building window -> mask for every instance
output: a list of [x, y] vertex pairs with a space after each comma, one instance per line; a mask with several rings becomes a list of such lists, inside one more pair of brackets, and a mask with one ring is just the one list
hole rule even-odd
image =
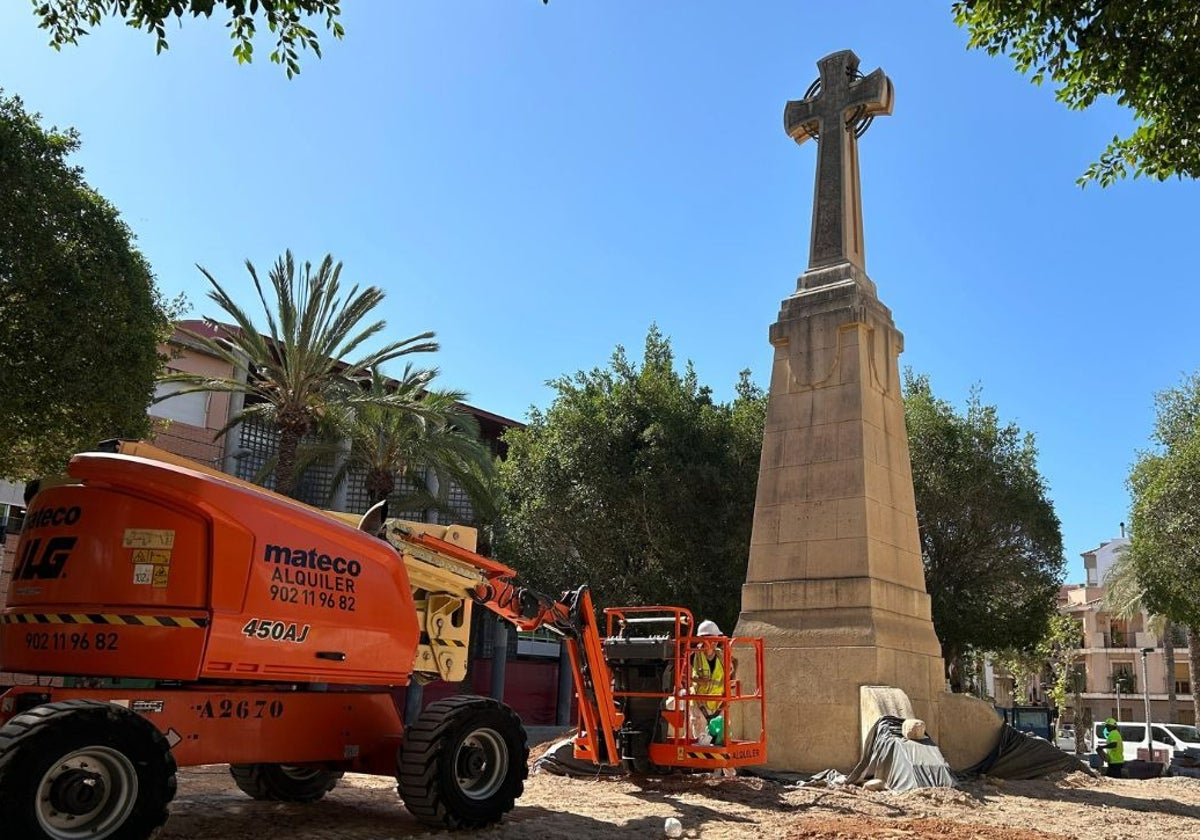
[[164, 400], [150, 405], [149, 413], [154, 416], [203, 428], [206, 424], [210, 394], [206, 392], [196, 392], [185, 394], [177, 394], [181, 389], [188, 387], [183, 383], [171, 382], [167, 383], [158, 383], [155, 388], [155, 398]]
[[1191, 693], [1190, 668], [1188, 663], [1177, 663], [1175, 665], [1174, 683], [1176, 694], [1187, 695]]
[[5, 508], [3, 517], [0, 520], [3, 525], [3, 532], [7, 535], [15, 535], [20, 533], [22, 529], [25, 516], [27, 511], [24, 507], [12, 505], [7, 505], [0, 508]]
[[0, 504], [0, 546], [6, 543], [8, 534], [19, 534], [26, 511], [23, 507], [6, 504]]
[[419, 473], [423, 476], [425, 471], [423, 467], [414, 468], [405, 476], [396, 476], [394, 489], [389, 498], [389, 509], [396, 512], [389, 515], [404, 520], [422, 522], [431, 521], [428, 504], [423, 501], [425, 486], [425, 480], [414, 473]]
[[1073, 693], [1081, 694], [1087, 691], [1087, 670], [1086, 663], [1077, 663], [1072, 666], [1068, 681], [1069, 690]]
[[1124, 694], [1131, 694], [1137, 692], [1137, 683], [1132, 662], [1113, 662], [1111, 668], [1111, 675], [1112, 691]]

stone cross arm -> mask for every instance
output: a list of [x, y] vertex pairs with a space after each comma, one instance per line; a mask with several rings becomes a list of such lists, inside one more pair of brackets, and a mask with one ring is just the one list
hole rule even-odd
[[880, 68], [863, 77], [857, 77], [859, 59], [851, 50], [844, 50], [832, 54], [819, 61], [819, 90], [811, 98], [786, 102], [784, 120], [786, 133], [798, 143], [831, 129], [834, 122], [840, 120], [845, 122], [848, 129], [853, 130], [853, 124], [862, 118], [892, 113], [894, 94], [892, 82]]

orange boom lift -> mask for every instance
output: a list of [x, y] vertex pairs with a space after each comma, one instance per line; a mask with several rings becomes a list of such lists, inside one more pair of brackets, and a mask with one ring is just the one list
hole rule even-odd
[[603, 638], [586, 586], [555, 599], [518, 585], [515, 570], [475, 553], [473, 529], [387, 520], [379, 507], [360, 517], [320, 511], [143, 444], [120, 443], [72, 458], [66, 479], [47, 481], [31, 502], [17, 548], [7, 607], [0, 613], [0, 671], [64, 678], [59, 685], [19, 686], [0, 694], [0, 827], [23, 840], [141, 840], [166, 821], [178, 766], [225, 763], [238, 787], [256, 799], [305, 802], [320, 799], [347, 771], [394, 776], [405, 807], [421, 821], [440, 828], [477, 828], [493, 823], [514, 806], [527, 776], [528, 744], [519, 716], [499, 701], [465, 694], [433, 703], [406, 729], [392, 690], [416, 682], [465, 679], [472, 608], [484, 607], [523, 629], [548, 628], [560, 636], [569, 654], [580, 711], [575, 756], [640, 772], [749, 766], [766, 761], [761, 639], [716, 638], [727, 675], [735, 658], [742, 670], [705, 703], [719, 703], [729, 736], [696, 732], [689, 680], [691, 657], [700, 647], [688, 610], [661, 607], [607, 609]]

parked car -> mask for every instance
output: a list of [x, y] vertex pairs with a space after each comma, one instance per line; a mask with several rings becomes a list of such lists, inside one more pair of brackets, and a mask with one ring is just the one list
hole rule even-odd
[[1179, 745], [1178, 750], [1188, 748], [1200, 748], [1200, 730], [1195, 726], [1180, 724], [1156, 724], [1152, 726], [1152, 731], [1156, 740], [1160, 739], [1159, 728], [1164, 729], [1169, 737], [1173, 737]]
[[[1151, 748], [1168, 752], [1165, 763], [1169, 764], [1172, 756], [1186, 749], [1200, 747], [1200, 734], [1194, 726], [1175, 724], [1164, 724], [1152, 723], [1151, 728], [1152, 743], [1147, 737], [1146, 727], [1144, 723], [1135, 723], [1119, 722], [1118, 727], [1124, 742], [1124, 754], [1126, 761], [1135, 760], [1138, 756], [1137, 750]], [[1101, 733], [1104, 727], [1104, 722], [1095, 722], [1093, 729], [1093, 745], [1103, 744], [1104, 739]]]
[[1073, 724], [1065, 724], [1056, 729], [1055, 744], [1061, 749], [1067, 752], [1074, 753], [1076, 745], [1075, 738], [1075, 730]]

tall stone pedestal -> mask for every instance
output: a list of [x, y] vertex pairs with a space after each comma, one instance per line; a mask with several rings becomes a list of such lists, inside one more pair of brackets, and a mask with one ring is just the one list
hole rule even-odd
[[769, 335], [775, 350], [748, 569], [736, 634], [765, 638], [769, 765], [797, 772], [852, 768], [860, 756], [860, 686], [883, 685], [902, 688], [936, 740], [938, 731], [936, 700], [944, 690], [943, 664], [924, 583], [898, 365], [903, 339], [872, 283], [858, 267], [847, 263], [806, 272], [796, 294], [786, 299]]

